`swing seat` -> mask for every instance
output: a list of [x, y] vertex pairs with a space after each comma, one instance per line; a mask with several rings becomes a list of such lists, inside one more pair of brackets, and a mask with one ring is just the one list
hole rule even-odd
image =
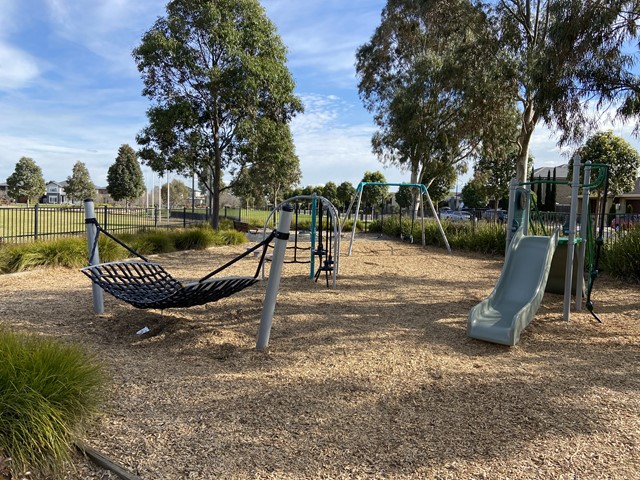
[[140, 261], [129, 261], [125, 262], [112, 262], [81, 268], [82, 272], [105, 291], [118, 299], [126, 302], [137, 308], [144, 309], [155, 309], [184, 308], [213, 302], [232, 295], [258, 282], [257, 276], [251, 277], [234, 276], [214, 278], [188, 283], [182, 283], [170, 275], [163, 267], [156, 263]]

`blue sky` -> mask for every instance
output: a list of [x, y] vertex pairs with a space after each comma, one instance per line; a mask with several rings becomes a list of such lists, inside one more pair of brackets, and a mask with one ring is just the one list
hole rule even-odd
[[[32, 157], [42, 169], [46, 180], [63, 180], [69, 177], [74, 162], [82, 160], [88, 167], [95, 184], [105, 186], [107, 169], [114, 162], [119, 146], [125, 142], [136, 148], [135, 136], [146, 124], [145, 112], [149, 105], [148, 100], [141, 96], [142, 84], [131, 55], [133, 49], [158, 16], [164, 15], [164, 0], [0, 0], [0, 182], [4, 182], [22, 156]], [[263, 5], [289, 50], [288, 64], [297, 85], [296, 92], [303, 100], [306, 111], [292, 122], [292, 130], [303, 174], [302, 185], [349, 181], [357, 185], [365, 171], [381, 170], [390, 182], [408, 181], [408, 173], [381, 165], [370, 151], [370, 139], [374, 129], [370, 114], [364, 110], [357, 94], [354, 53], [359, 46], [368, 41], [378, 23], [385, 0], [264, 0]], [[539, 126], [531, 147], [536, 166], [558, 165], [566, 161], [548, 131]], [[638, 141], [631, 136], [631, 125], [612, 127], [607, 120], [605, 125], [640, 149]], [[143, 168], [149, 182], [152, 173]]]

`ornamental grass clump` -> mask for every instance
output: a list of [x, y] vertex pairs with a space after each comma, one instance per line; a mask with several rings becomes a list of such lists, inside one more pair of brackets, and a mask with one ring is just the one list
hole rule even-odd
[[0, 271], [7, 273], [11, 273], [41, 267], [56, 267], [60, 266], [71, 267], [79, 267], [85, 264], [87, 256], [86, 242], [78, 238], [65, 238], [61, 239], [48, 241], [40, 241], [28, 244], [10, 245], [0, 249]]
[[629, 281], [640, 282], [640, 226], [635, 226], [617, 237], [615, 241], [605, 243], [602, 259], [602, 269], [611, 275], [618, 278]]
[[0, 328], [0, 450], [12, 460], [7, 463], [14, 478], [30, 470], [36, 477], [50, 475], [57, 479], [71, 457], [75, 442], [80, 440], [87, 422], [97, 411], [103, 390], [104, 380], [101, 367], [95, 359], [81, 350], [79, 346], [62, 343], [51, 339], [16, 333]]
[[[172, 232], [173, 242], [177, 250], [202, 250], [214, 245], [215, 243], [215, 232], [210, 226], [204, 226], [195, 228], [177, 230]], [[244, 237], [241, 241], [247, 241]]]

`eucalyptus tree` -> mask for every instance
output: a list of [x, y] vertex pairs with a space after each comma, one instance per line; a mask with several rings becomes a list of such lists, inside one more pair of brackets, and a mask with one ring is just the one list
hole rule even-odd
[[72, 168], [72, 175], [67, 178], [67, 186], [64, 188], [67, 195], [71, 200], [78, 201], [89, 198], [93, 198], [96, 193], [96, 188], [91, 179], [90, 174], [86, 166], [83, 162], [77, 161]]
[[356, 66], [359, 82], [359, 94], [366, 108], [374, 114], [374, 121], [378, 128], [372, 139], [373, 151], [383, 163], [397, 165], [411, 172], [411, 183], [418, 183], [430, 163], [441, 165], [430, 170], [437, 173], [444, 164], [456, 166], [470, 158], [480, 141], [482, 128], [496, 117], [511, 98], [508, 91], [499, 87], [495, 80], [500, 77], [486, 73], [487, 66], [498, 66], [494, 53], [497, 49], [496, 37], [486, 14], [469, 0], [431, 0], [418, 2], [411, 0], [388, 0], [382, 14], [381, 22], [369, 42], [358, 49]]
[[584, 2], [572, 0], [500, 0], [485, 8], [498, 27], [499, 57], [502, 66], [496, 71], [492, 66], [486, 71], [499, 75], [504, 88], [512, 92], [516, 88], [514, 98], [521, 113], [520, 129], [517, 139], [517, 180], [524, 181], [526, 177], [530, 143], [536, 126], [541, 122], [559, 131], [561, 144], [578, 140], [595, 125], [597, 121], [590, 115], [591, 99], [599, 100], [598, 104], [616, 95], [613, 86], [624, 77], [637, 89], [639, 80], [628, 72], [632, 63], [630, 55], [624, 53], [625, 42], [636, 34], [638, 9], [635, 0], [615, 0]]
[[246, 166], [237, 177], [232, 185], [232, 190], [237, 196], [257, 199], [267, 197], [275, 206], [282, 198], [282, 194], [298, 183], [301, 178], [299, 159], [296, 154], [292, 136], [288, 124], [271, 120], [267, 118], [261, 118], [256, 121], [243, 136], [248, 140], [239, 147]]
[[[302, 111], [301, 101], [293, 94], [294, 82], [286, 65], [286, 49], [258, 0], [171, 0], [166, 7], [166, 16], [158, 18], [152, 28], [143, 35], [140, 45], [132, 52], [144, 83], [143, 95], [149, 98], [152, 104], [147, 113], [149, 124], [137, 136], [141, 158], [156, 171], [170, 170], [189, 175], [194, 172], [209, 191], [213, 212], [219, 211], [221, 177], [223, 170], [233, 177], [229, 186], [250, 166], [244, 146], [252, 140], [250, 132], [256, 121], [264, 119], [285, 124], [298, 112]], [[213, 226], [218, 227], [218, 215], [213, 214]]]

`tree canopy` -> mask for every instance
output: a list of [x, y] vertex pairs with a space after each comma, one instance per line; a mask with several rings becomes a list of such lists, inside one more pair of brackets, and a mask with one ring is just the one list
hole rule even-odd
[[89, 198], [93, 198], [96, 193], [96, 188], [90, 177], [90, 174], [86, 166], [83, 162], [78, 161], [74, 165], [72, 171], [72, 175], [67, 178], [67, 186], [64, 188], [67, 195], [71, 200], [78, 201]]
[[266, 197], [274, 206], [282, 200], [282, 194], [300, 181], [301, 176], [299, 160], [296, 154], [292, 136], [288, 124], [274, 121], [265, 118], [259, 120], [254, 124], [251, 132], [246, 137], [251, 140], [242, 146], [247, 166], [236, 178], [232, 185], [232, 190], [235, 195], [243, 198], [255, 200]]
[[168, 200], [171, 207], [188, 207], [191, 203], [191, 190], [180, 180], [176, 178], [170, 181], [168, 190], [169, 194], [169, 198], [167, 199], [167, 183], [163, 183], [160, 189], [161, 201], [165, 206]]
[[[368, 185], [362, 189], [362, 201], [366, 206], [373, 207], [380, 207], [382, 203], [386, 198], [388, 194], [389, 187], [385, 185]], [[386, 178], [381, 172], [377, 171], [373, 172], [368, 171], [363, 175], [362, 182], [386, 183]]]
[[635, 38], [640, 10], [635, 1], [581, 2], [570, 0], [498, 0], [494, 2], [477, 2], [473, 0], [387, 0], [380, 24], [369, 42], [357, 51], [357, 68], [360, 95], [378, 127], [372, 141], [374, 151], [382, 161], [411, 169], [413, 182], [420, 178], [419, 169], [431, 162], [457, 164], [478, 153], [479, 147], [498, 131], [497, 126], [508, 124], [514, 111], [517, 115], [517, 131], [511, 133], [510, 142], [516, 146], [516, 177], [525, 182], [531, 139], [536, 127], [541, 122], [560, 133], [560, 143], [578, 142], [597, 123], [591, 109], [606, 106], [608, 101], [626, 100], [620, 114], [637, 115], [640, 111], [640, 78], [632, 72], [634, 62], [627, 43]]
[[[272, 122], [286, 124], [302, 107], [300, 100], [293, 94], [294, 82], [286, 66], [286, 50], [274, 26], [257, 0], [173, 0], [166, 5], [166, 16], [158, 18], [152, 28], [143, 35], [140, 45], [132, 52], [144, 83], [143, 94], [153, 102], [147, 113], [149, 124], [137, 137], [141, 158], [156, 171], [170, 170], [189, 175], [194, 171], [210, 192], [212, 211], [219, 212], [220, 181], [223, 170], [233, 176], [230, 187], [256, 157], [248, 156], [258, 120], [267, 119]], [[212, 225], [217, 228], [218, 218], [214, 212]]]
[[22, 157], [17, 163], [14, 171], [7, 179], [7, 193], [9, 197], [17, 201], [22, 197], [26, 197], [28, 203], [35, 199], [36, 201], [45, 194], [46, 187], [41, 168], [35, 162], [32, 158], [26, 157]]
[[366, 108], [373, 113], [378, 130], [372, 140], [373, 150], [383, 162], [399, 165], [411, 171], [411, 183], [417, 183], [428, 168], [430, 180], [442, 174], [449, 174], [451, 166], [456, 166], [470, 158], [479, 143], [483, 127], [501, 116], [509, 98], [494, 80], [494, 76], [485, 72], [489, 65], [495, 65], [494, 51], [496, 42], [485, 14], [469, 0], [436, 0], [417, 2], [410, 0], [388, 0], [382, 14], [381, 23], [368, 43], [358, 48], [356, 65], [359, 81], [359, 92]]
[[[601, 163], [609, 165], [609, 189], [608, 194], [612, 202], [614, 196], [632, 191], [640, 170], [640, 154], [625, 139], [615, 135], [611, 131], [597, 133], [590, 137], [583, 146], [576, 150], [582, 163], [589, 161], [593, 163]], [[572, 178], [573, 166], [573, 156], [569, 164], [568, 178]], [[598, 172], [594, 170], [592, 174], [592, 182], [596, 177]], [[602, 191], [602, 186], [597, 190]]]
[[145, 189], [142, 172], [137, 157], [135, 150], [127, 144], [123, 144], [119, 149], [114, 163], [109, 168], [107, 174], [107, 191], [115, 201], [125, 200], [128, 204], [133, 200], [137, 199], [144, 193]]
[[344, 181], [337, 187], [337, 191], [338, 201], [342, 209], [346, 209], [349, 205], [354, 196], [355, 192], [355, 188], [349, 181]]

